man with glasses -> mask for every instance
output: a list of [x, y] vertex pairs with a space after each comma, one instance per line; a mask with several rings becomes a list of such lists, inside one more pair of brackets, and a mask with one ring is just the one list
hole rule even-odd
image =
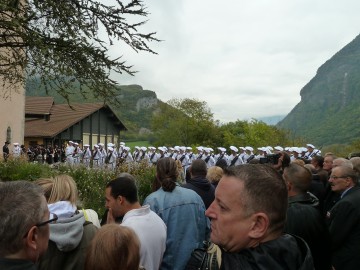
[[57, 216], [51, 216], [48, 209], [45, 197], [41, 188], [31, 182], [23, 181], [8, 182], [0, 183], [0, 269], [27, 269], [36, 270], [35, 264], [41, 255], [47, 250], [49, 238], [49, 223], [56, 222]]
[[329, 183], [332, 191], [337, 193], [340, 195], [340, 199], [327, 214], [327, 222], [332, 240], [333, 260], [333, 265], [336, 270], [360, 269], [360, 256], [358, 255], [360, 248], [360, 188], [358, 184], [357, 174], [350, 166], [338, 166], [333, 168], [329, 179]]

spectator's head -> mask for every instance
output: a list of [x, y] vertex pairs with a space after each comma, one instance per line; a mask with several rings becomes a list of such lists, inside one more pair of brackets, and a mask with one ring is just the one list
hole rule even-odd
[[352, 157], [350, 160], [353, 165], [353, 169], [357, 172], [358, 176], [360, 176], [360, 157]]
[[312, 179], [312, 175], [308, 169], [300, 165], [292, 163], [287, 167], [284, 170], [283, 177], [287, 185], [288, 189], [288, 194], [289, 196], [293, 196], [299, 194], [303, 194], [307, 192], [311, 184]]
[[43, 253], [47, 250], [49, 238], [49, 223], [56, 221], [50, 218], [50, 216], [45, 197], [41, 188], [33, 183], [25, 181], [15, 181], [13, 182], [6, 182], [0, 183], [0, 258], [24, 259], [36, 262]]
[[189, 169], [190, 171], [191, 177], [195, 177], [200, 176], [205, 178], [207, 173], [207, 166], [205, 161], [201, 159], [195, 159], [192, 163]]
[[222, 159], [217, 160], [215, 165], [223, 169], [223, 170], [228, 167], [227, 161], [225, 159], [221, 158]]
[[301, 159], [294, 159], [292, 162], [291, 160], [291, 164], [296, 164], [301, 166], [305, 166], [305, 161]]
[[175, 189], [176, 185], [176, 181], [178, 177], [178, 171], [175, 160], [169, 157], [167, 157], [159, 160], [158, 159], [157, 166], [157, 177], [160, 182], [162, 187], [164, 191], [171, 192]]
[[139, 270], [140, 256], [140, 243], [138, 238], [134, 231], [130, 228], [125, 226], [120, 226], [117, 224], [107, 224], [100, 228], [93, 239], [87, 252], [85, 263], [85, 270], [116, 270], [120, 269], [135, 270]]
[[335, 160], [334, 158], [332, 165], [332, 169], [336, 168], [334, 167], [342, 166], [346, 166], [352, 169], [353, 169], [353, 165], [351, 161], [347, 159], [343, 158], [336, 158]]
[[324, 157], [316, 155], [314, 156], [313, 156], [311, 160], [311, 164], [317, 169], [321, 169], [323, 168], [324, 158]]
[[228, 168], [224, 172], [224, 174], [217, 187], [215, 194], [215, 200], [206, 211], [206, 215], [211, 219], [211, 239], [214, 243], [219, 245], [229, 252], [237, 252], [243, 249], [256, 246], [260, 243], [278, 238], [282, 233], [285, 221], [287, 209], [287, 189], [284, 181], [281, 176], [275, 169], [270, 166], [259, 164], [247, 164]]
[[206, 177], [211, 183], [216, 184], [219, 182], [223, 175], [223, 169], [221, 167], [215, 166], [213, 166], [208, 169]]
[[327, 171], [327, 172], [331, 172], [333, 165], [333, 160], [337, 158], [336, 157], [333, 153], [326, 153], [324, 157], [323, 169]]
[[330, 176], [329, 181], [331, 188], [331, 190], [337, 193], [341, 193], [345, 191], [345, 190], [354, 186], [357, 182], [357, 174], [351, 167], [344, 165], [341, 166], [337, 166], [333, 168]]
[[76, 184], [74, 180], [71, 176], [67, 175], [59, 175], [52, 178], [42, 178], [35, 181], [43, 190], [48, 203], [48, 204], [52, 204], [61, 201], [68, 201], [75, 207], [78, 203], [78, 192]]
[[107, 209], [111, 209], [114, 217], [122, 216], [126, 214], [131, 206], [138, 203], [138, 196], [135, 178], [131, 175], [127, 173], [121, 173], [119, 177], [110, 181], [106, 186], [105, 195], [106, 199], [106, 203], [105, 205]]

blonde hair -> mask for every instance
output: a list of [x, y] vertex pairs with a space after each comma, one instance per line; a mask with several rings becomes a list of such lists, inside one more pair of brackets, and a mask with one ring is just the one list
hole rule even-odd
[[223, 175], [223, 169], [221, 167], [215, 166], [211, 166], [213, 167], [208, 168], [206, 177], [211, 183], [215, 183], [219, 182], [221, 178]]
[[87, 251], [85, 265], [85, 270], [118, 270], [122, 269], [133, 270], [138, 270], [140, 262], [140, 243], [138, 238], [134, 231], [130, 228], [116, 224], [107, 224], [100, 228], [93, 239]]
[[78, 202], [78, 192], [76, 184], [72, 177], [68, 175], [60, 175], [50, 178], [42, 178], [35, 181], [44, 191], [45, 196], [47, 200], [48, 204], [54, 203], [60, 201], [69, 201], [72, 205], [76, 206]]
[[304, 166], [305, 164], [305, 162], [303, 160], [299, 159], [295, 159], [292, 161], [290, 162], [293, 163], [297, 164], [301, 166]]

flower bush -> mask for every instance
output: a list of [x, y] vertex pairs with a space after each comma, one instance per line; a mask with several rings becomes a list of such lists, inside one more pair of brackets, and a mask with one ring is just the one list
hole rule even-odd
[[103, 169], [90, 169], [83, 166], [74, 167], [70, 167], [63, 164], [51, 167], [46, 164], [29, 163], [29, 162], [19, 159], [21, 160], [9, 160], [6, 162], [0, 162], [0, 181], [7, 181], [26, 180], [33, 181], [39, 178], [43, 178], [50, 177], [61, 174], [67, 174], [73, 177], [77, 185], [81, 202], [80, 207], [88, 209], [89, 208], [94, 210], [99, 214], [99, 218], [105, 212], [105, 186], [110, 180], [116, 178], [120, 173], [124, 172], [129, 173], [135, 177], [138, 189], [139, 198], [140, 204], [152, 191], [152, 186], [156, 170], [154, 166], [150, 167], [145, 163], [121, 164], [116, 171], [112, 171]]

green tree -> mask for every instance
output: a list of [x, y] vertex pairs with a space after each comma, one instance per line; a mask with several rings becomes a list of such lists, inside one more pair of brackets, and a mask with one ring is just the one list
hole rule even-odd
[[163, 145], [205, 145], [212, 146], [215, 138], [217, 129], [216, 122], [213, 118], [213, 114], [205, 101], [198, 101], [200, 100], [185, 98], [187, 99], [172, 99], [165, 103], [160, 104], [160, 110], [157, 114], [153, 116], [152, 123], [152, 130], [154, 131], [156, 140], [154, 144]]
[[[126, 1], [114, 0], [111, 5], [102, 4], [105, 1], [95, 0], [68, 0], [64, 1], [48, 0], [1, 0], [0, 5], [0, 76], [4, 81], [4, 86], [25, 83], [26, 79], [33, 77], [40, 77], [42, 86], [48, 90], [55, 88], [58, 93], [69, 101], [71, 97], [72, 91], [80, 91], [83, 97], [92, 96], [108, 101], [114, 101], [113, 97], [116, 92], [116, 81], [110, 78], [110, 73], [127, 73], [133, 76], [132, 66], [127, 64], [122, 58], [114, 58], [108, 55], [108, 46], [113, 45], [118, 41], [126, 44], [137, 52], [144, 51], [155, 53], [147, 44], [152, 41], [158, 41], [153, 33], [140, 33], [139, 28], [145, 23], [144, 19], [148, 14], [141, 0], [130, 0]], [[3, 96], [11, 96], [11, 90], [7, 89]], [[105, 39], [101, 35], [105, 35]]]

